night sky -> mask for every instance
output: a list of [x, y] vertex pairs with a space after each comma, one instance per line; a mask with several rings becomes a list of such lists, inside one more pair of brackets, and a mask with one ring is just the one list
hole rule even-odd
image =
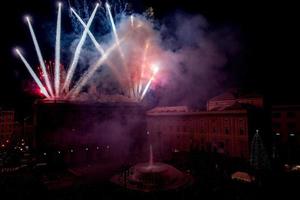
[[[237, 86], [261, 92], [275, 102], [299, 102], [298, 94], [299, 88], [299, 74], [297, 73], [299, 66], [298, 51], [299, 41], [299, 33], [298, 29], [300, 16], [296, 6], [285, 1], [276, 3], [264, 3], [252, 1], [247, 2], [243, 1], [236, 3], [232, 1], [221, 2], [214, 0], [204, 0], [200, 1], [194, 0], [132, 0], [133, 9], [138, 11], [151, 6], [154, 8], [155, 18], [159, 20], [164, 18], [179, 10], [194, 14], [201, 14], [214, 26], [228, 26], [233, 27], [237, 30], [238, 40], [240, 44], [240, 50], [238, 54], [229, 61], [225, 69], [229, 71], [231, 75], [230, 79], [233, 86]], [[10, 106], [19, 105], [21, 101], [31, 101], [32, 98], [23, 91], [24, 80], [30, 78], [21, 61], [16, 58], [12, 50], [17, 44], [27, 49], [33, 47], [28, 29], [26, 25], [23, 21], [23, 16], [28, 13], [32, 15], [37, 23], [55, 21], [56, 17], [55, 5], [54, 1], [46, 0], [9, 0], [3, 5], [0, 13], [2, 21], [0, 53], [0, 79], [1, 87], [0, 100], [1, 106]], [[37, 33], [38, 37], [42, 36]]]

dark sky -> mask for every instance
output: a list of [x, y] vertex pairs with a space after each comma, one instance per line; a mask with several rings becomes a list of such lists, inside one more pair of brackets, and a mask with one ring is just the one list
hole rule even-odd
[[[181, 10], [190, 13], [203, 15], [211, 24], [218, 25], [228, 24], [238, 28], [240, 33], [241, 52], [239, 57], [232, 61], [236, 66], [227, 70], [235, 70], [234, 79], [239, 86], [257, 90], [263, 93], [275, 101], [297, 102], [300, 99], [297, 97], [299, 82], [298, 68], [300, 67], [298, 58], [299, 34], [298, 28], [300, 16], [295, 4], [290, 4], [286, 1], [279, 2], [263, 3], [259, 1], [237, 1], [238, 3], [231, 1], [201, 0], [132, 0], [134, 8], [138, 10], [144, 7], [152, 6], [155, 12], [156, 18], [160, 19], [172, 14], [177, 10]], [[22, 64], [13, 54], [12, 48], [17, 45], [26, 45], [31, 42], [27, 27], [22, 21], [23, 16], [28, 13], [32, 14], [37, 22], [50, 21], [55, 19], [55, 1], [45, 0], [11, 0], [6, 2], [0, 13], [2, 20], [0, 54], [0, 87], [1, 91], [0, 98], [0, 105], [13, 104], [25, 100], [30, 101], [22, 91], [22, 84], [26, 78], [30, 78], [28, 74], [24, 75], [21, 73], [27, 73]]]

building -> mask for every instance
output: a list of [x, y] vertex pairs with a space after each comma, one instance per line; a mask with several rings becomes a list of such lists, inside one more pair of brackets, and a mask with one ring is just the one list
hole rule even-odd
[[172, 152], [183, 151], [187, 152], [193, 150], [213, 151], [226, 154], [235, 157], [249, 157], [249, 129], [248, 114], [247, 110], [235, 110], [213, 111], [196, 111], [190, 110], [185, 106], [180, 107], [162, 107], [151, 110], [147, 113], [148, 126], [147, 127], [149, 131], [153, 136], [152, 142], [157, 149], [157, 152], [163, 157], [168, 157]]
[[300, 152], [300, 105], [272, 105], [272, 130], [274, 146], [275, 149], [281, 158], [285, 158], [291, 161], [297, 159]]
[[272, 107], [272, 128], [273, 134], [279, 137], [280, 137], [280, 141], [283, 143], [287, 143], [288, 142], [290, 137], [293, 137], [298, 138], [300, 133], [300, 105], [275, 105], [273, 106]]
[[233, 105], [237, 103], [244, 105], [248, 105], [253, 106], [253, 107], [262, 109], [264, 106], [264, 102], [263, 97], [255, 93], [245, 93], [236, 89], [231, 89], [219, 95], [208, 100], [207, 105], [207, 109], [208, 111], [217, 110], [222, 110]]
[[34, 121], [35, 133], [34, 139], [35, 146], [40, 152], [44, 152], [52, 163], [57, 161], [58, 157], [68, 164], [73, 166], [90, 163], [109, 162], [124, 162], [129, 156], [133, 157], [141, 152], [141, 150], [144, 146], [142, 141], [146, 139], [145, 129], [146, 123], [145, 116], [145, 112], [139, 104], [128, 102], [110, 102], [108, 103], [94, 102], [59, 101], [42, 100], [35, 103]]
[[0, 142], [1, 146], [5, 145], [6, 142], [10, 140], [14, 131], [14, 116], [15, 112], [12, 110], [1, 110], [0, 108]]
[[195, 110], [191, 109], [186, 106], [168, 107], [157, 107], [147, 112], [147, 128], [152, 137], [152, 142], [156, 147], [158, 154], [163, 157], [168, 157], [172, 152], [181, 151], [202, 150], [206, 151], [223, 153], [232, 157], [238, 157], [249, 158], [250, 144], [253, 135], [256, 129], [265, 130], [263, 123], [265, 125], [263, 107], [264, 102], [262, 97], [256, 94], [244, 94], [235, 90], [230, 90], [207, 101], [207, 110]]

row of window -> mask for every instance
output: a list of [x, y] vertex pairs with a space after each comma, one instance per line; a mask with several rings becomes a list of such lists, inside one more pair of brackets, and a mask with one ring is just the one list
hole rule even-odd
[[[281, 118], [284, 114], [285, 113], [277, 112], [273, 112], [272, 115], [273, 118]], [[286, 115], [287, 118], [296, 118], [297, 115], [296, 112], [287, 112]]]
[[[278, 122], [273, 122], [272, 125], [273, 128], [280, 129], [282, 126], [282, 124]], [[289, 128], [287, 129], [296, 129], [297, 125], [296, 127], [296, 123], [288, 123], [285, 125]]]
[[[184, 127], [177, 126], [177, 132], [181, 132], [182, 129], [182, 132], [194, 132], [194, 129], [193, 128], [189, 128], [186, 126], [182, 126]], [[245, 129], [244, 128], [240, 128], [239, 130], [239, 134], [242, 135], [246, 134], [245, 133]], [[225, 134], [228, 135], [232, 132], [228, 129], [230, 128], [225, 128], [224, 131]], [[214, 127], [213, 129], [212, 127], [212, 133], [217, 133], [218, 131], [218, 129]], [[204, 128], [200, 128], [200, 131], [198, 132], [203, 133], [207, 132]], [[173, 126], [170, 126], [169, 129], [171, 131], [173, 131]], [[159, 131], [159, 126], [158, 129]]]

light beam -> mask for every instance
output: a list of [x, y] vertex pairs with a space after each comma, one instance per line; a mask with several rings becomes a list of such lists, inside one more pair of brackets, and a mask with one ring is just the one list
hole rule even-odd
[[146, 59], [149, 46], [149, 40], [147, 40], [145, 46], [143, 54], [143, 58], [141, 68], [140, 77], [138, 89], [138, 94], [141, 94], [142, 90], [142, 80], [144, 76], [144, 72], [145, 64]]
[[94, 74], [99, 68], [105, 62], [108, 57], [112, 52], [118, 46], [115, 42], [110, 48], [105, 51], [105, 55], [104, 53], [101, 58], [99, 58], [97, 62], [91, 66], [89, 68], [85, 73], [80, 79], [75, 86], [69, 93], [67, 96], [67, 99], [69, 96], [74, 97], [80, 92], [82, 88]]
[[39, 61], [42, 69], [45, 81], [48, 91], [49, 89], [50, 94], [53, 98], [53, 95], [54, 97], [52, 87], [49, 80], [48, 73], [46, 69], [45, 63], [44, 63], [40, 48], [38, 43], [33, 29], [29, 18], [27, 15], [26, 20], [27, 20], [30, 31], [32, 38], [36, 51], [38, 58]]
[[[88, 34], [96, 48], [101, 54], [102, 55], [104, 54], [104, 50], [101, 46], [97, 41], [94, 36], [88, 28]], [[78, 20], [82, 25], [86, 30], [86, 28], [87, 26], [80, 16], [79, 16], [73, 8], [71, 8], [71, 12], [75, 15]]]
[[96, 13], [97, 9], [99, 5], [98, 3], [97, 3], [95, 8], [91, 16], [88, 21], [86, 28], [85, 28], [81, 38], [76, 48], [74, 55], [73, 60], [68, 70], [65, 82], [64, 83], [63, 90], [67, 92], [68, 91], [69, 91], [70, 82], [71, 82], [76, 67], [78, 62], [80, 53], [85, 40], [89, 29], [92, 23]]
[[62, 5], [59, 1], [58, 7], [57, 24], [56, 33], [56, 37], [55, 54], [55, 81], [55, 89], [56, 97], [59, 97], [60, 91], [60, 48], [61, 30], [61, 5]]
[[20, 49], [15, 49], [16, 52], [19, 56], [29, 72], [32, 77], [40, 89], [40, 90], [47, 98], [51, 98], [50, 97], [47, 91], [36, 74], [33, 70], [32, 68], [24, 57], [19, 50]]
[[142, 100], [149, 89], [151, 84], [154, 79], [156, 74], [158, 73], [159, 69], [157, 65], [154, 65], [152, 71], [153, 69], [153, 73], [151, 77], [147, 83], [145, 87], [141, 96], [140, 100]]

